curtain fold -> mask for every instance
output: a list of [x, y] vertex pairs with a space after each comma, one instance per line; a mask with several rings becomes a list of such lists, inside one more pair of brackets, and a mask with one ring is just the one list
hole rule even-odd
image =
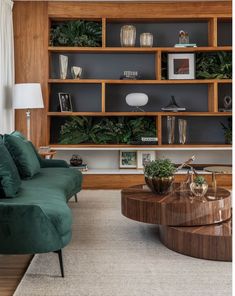
[[0, 134], [8, 133], [14, 130], [14, 112], [12, 106], [12, 88], [14, 84], [15, 73], [14, 72], [14, 54], [13, 19], [12, 11], [13, 7], [13, 2], [10, 0], [0, 0]]

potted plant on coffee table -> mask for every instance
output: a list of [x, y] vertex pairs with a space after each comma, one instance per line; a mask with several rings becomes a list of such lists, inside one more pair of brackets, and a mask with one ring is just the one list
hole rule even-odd
[[169, 190], [174, 179], [174, 174], [176, 170], [176, 169], [173, 163], [168, 159], [157, 159], [157, 160], [147, 163], [144, 167], [144, 171], [145, 181], [148, 186], [153, 192], [161, 195], [162, 194], [166, 194]]
[[204, 177], [202, 176], [197, 175], [195, 179], [194, 179], [192, 183], [190, 183], [190, 189], [194, 196], [199, 197], [197, 198], [202, 198], [202, 201], [206, 201], [203, 199], [208, 189], [208, 185]]

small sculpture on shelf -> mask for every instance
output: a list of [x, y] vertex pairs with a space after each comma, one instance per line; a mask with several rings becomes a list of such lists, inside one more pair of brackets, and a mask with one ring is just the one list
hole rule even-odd
[[82, 74], [82, 69], [81, 67], [73, 66], [71, 68], [71, 72], [73, 79], [80, 79]]
[[219, 108], [221, 109], [218, 111], [223, 112], [232, 112], [232, 97], [228, 95], [226, 95], [223, 99], [223, 108]]
[[162, 111], [172, 112], [185, 111], [186, 109], [185, 107], [181, 107], [178, 105], [174, 96], [171, 96], [171, 99], [169, 103], [166, 107], [161, 108]]
[[185, 30], [180, 30], [179, 35], [179, 44], [189, 44], [189, 36], [188, 32], [183, 31]]
[[124, 71], [122, 76], [119, 78], [122, 80], [134, 80], [141, 79], [141, 77], [138, 71], [131, 71], [128, 70]]

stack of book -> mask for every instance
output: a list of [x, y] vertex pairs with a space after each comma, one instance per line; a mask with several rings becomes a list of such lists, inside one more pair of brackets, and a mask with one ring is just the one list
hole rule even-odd
[[197, 47], [198, 46], [194, 43], [187, 43], [183, 44], [175, 44], [174, 47], [179, 48], [193, 47]]
[[81, 171], [82, 172], [89, 170], [88, 169], [88, 168], [87, 164], [82, 164], [78, 166], [72, 166], [75, 168]]

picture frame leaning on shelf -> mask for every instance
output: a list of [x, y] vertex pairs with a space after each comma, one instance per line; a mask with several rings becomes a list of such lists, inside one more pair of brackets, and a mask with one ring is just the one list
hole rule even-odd
[[60, 111], [63, 112], [73, 112], [72, 104], [71, 99], [71, 95], [68, 93], [58, 93], [58, 95], [60, 106]]

